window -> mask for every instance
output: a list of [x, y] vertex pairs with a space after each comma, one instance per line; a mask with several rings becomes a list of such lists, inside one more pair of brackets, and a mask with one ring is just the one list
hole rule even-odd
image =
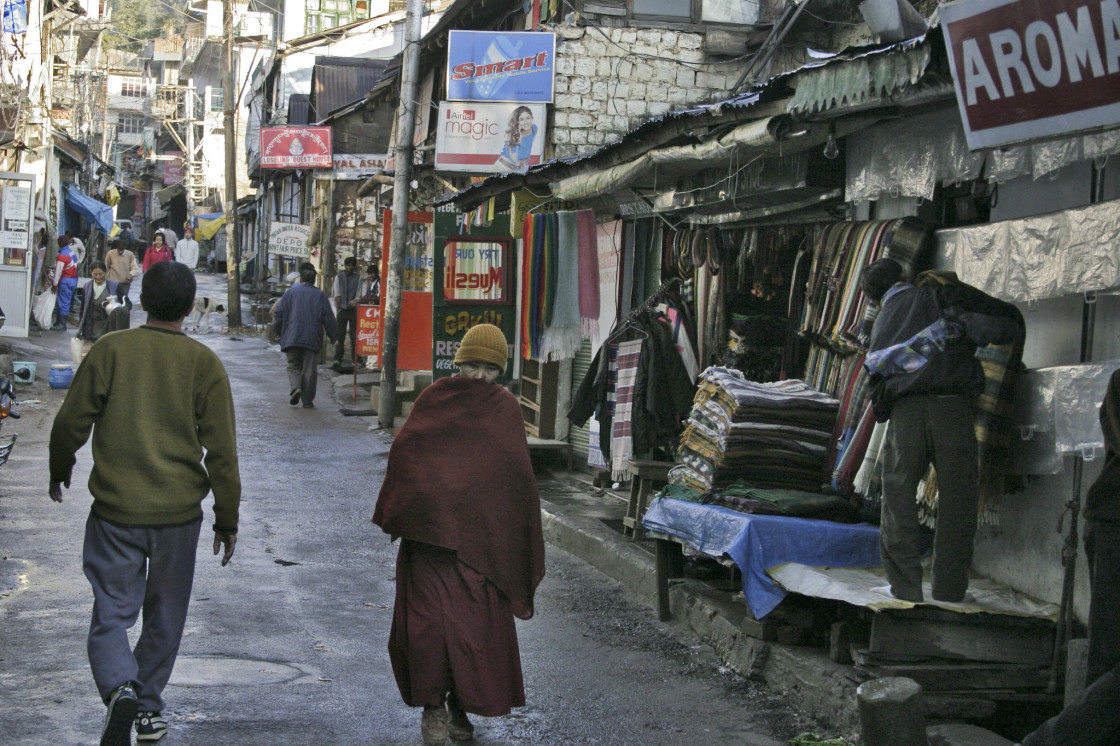
[[145, 126], [145, 120], [141, 117], [118, 117], [118, 135], [129, 134], [141, 134]]
[[219, 87], [210, 87], [209, 106], [209, 111], [224, 111], [224, 101], [223, 88]]
[[369, 17], [369, 0], [305, 0], [306, 7], [305, 24], [305, 34], [311, 34], [352, 23]]
[[142, 82], [133, 80], [124, 80], [122, 83], [121, 95], [127, 97], [132, 97], [141, 98], [145, 96], [144, 86]]

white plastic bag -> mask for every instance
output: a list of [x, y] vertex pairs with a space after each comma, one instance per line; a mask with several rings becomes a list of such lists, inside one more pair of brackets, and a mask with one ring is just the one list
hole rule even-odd
[[75, 336], [70, 339], [70, 349], [73, 363], [75, 367], [79, 366], [82, 360], [82, 351], [84, 346], [84, 342], [79, 336]]
[[54, 289], [49, 289], [36, 295], [33, 300], [33, 316], [41, 329], [47, 330], [52, 327], [53, 314], [57, 301], [57, 295]]

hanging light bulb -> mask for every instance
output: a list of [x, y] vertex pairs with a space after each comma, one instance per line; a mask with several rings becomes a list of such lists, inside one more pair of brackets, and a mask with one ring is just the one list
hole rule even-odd
[[823, 151], [823, 156], [828, 160], [836, 159], [840, 153], [838, 145], [835, 136], [835, 124], [830, 122], [828, 136]]

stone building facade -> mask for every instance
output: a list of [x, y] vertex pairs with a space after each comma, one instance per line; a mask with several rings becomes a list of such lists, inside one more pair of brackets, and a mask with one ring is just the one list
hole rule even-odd
[[563, 157], [586, 153], [615, 140], [648, 119], [690, 106], [727, 99], [743, 67], [742, 59], [730, 63], [702, 52], [703, 35], [666, 29], [596, 28], [558, 28], [554, 105], [551, 137], [554, 153], [546, 153], [546, 158]]

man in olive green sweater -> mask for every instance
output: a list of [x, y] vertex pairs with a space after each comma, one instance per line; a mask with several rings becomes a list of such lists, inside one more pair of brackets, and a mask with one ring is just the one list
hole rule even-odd
[[[139, 328], [106, 334], [95, 343], [76, 373], [54, 422], [50, 440], [50, 498], [62, 502], [62, 485], [69, 486], [76, 453], [92, 435], [93, 466], [88, 485], [93, 501], [83, 545], [83, 567], [95, 595], [87, 648], [94, 679], [108, 708], [101, 737], [101, 746], [130, 745], [134, 720], [138, 741], [158, 741], [167, 731], [161, 694], [171, 674], [185, 624], [203, 511], [200, 505], [209, 492], [214, 492], [214, 554], [224, 548], [221, 564], [226, 565], [234, 554], [241, 491], [230, 383], [221, 362], [213, 352], [181, 331], [181, 324], [193, 305], [196, 286], [193, 273], [182, 264], [166, 262], [155, 265], [143, 276], [140, 301], [149, 318]], [[135, 649], [130, 649], [127, 632], [143, 610], [144, 623]]]

